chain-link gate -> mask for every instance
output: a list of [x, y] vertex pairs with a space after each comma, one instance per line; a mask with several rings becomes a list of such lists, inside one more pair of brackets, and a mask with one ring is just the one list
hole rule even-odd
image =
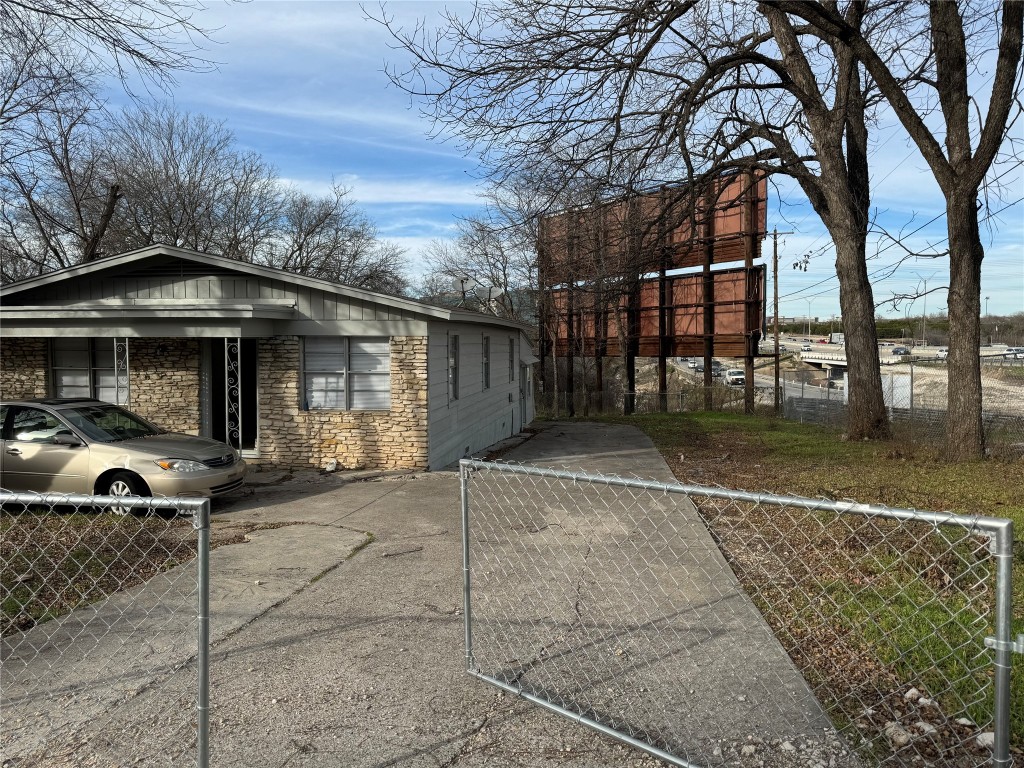
[[463, 459], [462, 468], [467, 666], [472, 675], [678, 765], [967, 766], [1010, 766], [1010, 660], [1024, 639], [1011, 640], [1012, 521], [625, 479]]
[[114, 497], [0, 492], [0, 630], [0, 692], [4, 720], [0, 763], [20, 766], [139, 765], [196, 765], [203, 768], [208, 764], [209, 530], [210, 505], [207, 499]]

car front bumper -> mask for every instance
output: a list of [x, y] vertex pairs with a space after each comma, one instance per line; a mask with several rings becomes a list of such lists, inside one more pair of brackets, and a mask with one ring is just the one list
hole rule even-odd
[[173, 472], [165, 471], [142, 475], [153, 496], [216, 497], [232, 493], [243, 487], [247, 466], [244, 460], [239, 460], [230, 467], [192, 472]]

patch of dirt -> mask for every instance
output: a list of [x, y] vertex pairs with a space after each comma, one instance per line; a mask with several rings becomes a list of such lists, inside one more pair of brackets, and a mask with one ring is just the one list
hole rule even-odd
[[[0, 518], [0, 634], [24, 631], [38, 624], [145, 582], [157, 573], [193, 560], [196, 555], [196, 535], [190, 519], [158, 516], [120, 516], [109, 514], [71, 514], [3, 511]], [[211, 548], [245, 542], [247, 535], [254, 531], [281, 527], [290, 523], [215, 522], [211, 526]]]

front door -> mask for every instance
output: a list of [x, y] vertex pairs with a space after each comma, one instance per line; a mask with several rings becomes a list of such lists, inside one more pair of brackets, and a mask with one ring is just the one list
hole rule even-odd
[[257, 384], [258, 380], [258, 340], [246, 338], [208, 340], [204, 345], [203, 366], [202, 434], [224, 442], [242, 451], [243, 455], [254, 458], [257, 454], [258, 416]]

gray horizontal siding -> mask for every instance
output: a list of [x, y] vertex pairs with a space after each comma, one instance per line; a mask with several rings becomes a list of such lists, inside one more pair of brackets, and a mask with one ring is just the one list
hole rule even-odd
[[[428, 347], [428, 391], [429, 465], [431, 469], [441, 468], [468, 454], [472, 455], [519, 431], [523, 425], [519, 396], [519, 369], [520, 347], [519, 332], [497, 328], [481, 330], [481, 326], [436, 322], [430, 324]], [[453, 401], [448, 398], [448, 338], [449, 334], [459, 334], [460, 356], [459, 398]], [[490, 335], [491, 359], [490, 388], [484, 389], [482, 371], [483, 335]], [[517, 338], [515, 379], [510, 381], [508, 369], [508, 338]], [[532, 421], [532, 400], [527, 403], [526, 424]]]

